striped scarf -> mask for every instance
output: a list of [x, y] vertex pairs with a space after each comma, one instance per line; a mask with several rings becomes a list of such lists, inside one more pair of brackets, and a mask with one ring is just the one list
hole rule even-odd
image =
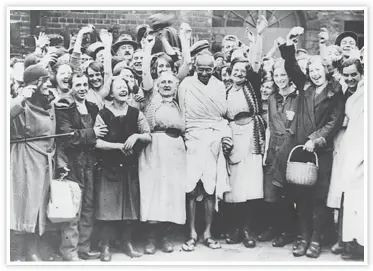
[[[260, 112], [259, 104], [251, 83], [247, 80], [242, 89], [249, 108], [249, 112], [252, 116], [254, 122], [254, 126], [253, 133], [254, 143], [253, 154], [260, 154], [264, 155], [265, 149], [265, 132], [266, 126], [264, 121], [262, 117], [259, 112]], [[229, 92], [230, 88], [228, 91]]]

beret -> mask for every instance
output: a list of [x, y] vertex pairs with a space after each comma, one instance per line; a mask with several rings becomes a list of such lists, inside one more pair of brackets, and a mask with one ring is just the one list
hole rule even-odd
[[203, 50], [209, 48], [209, 42], [206, 40], [200, 40], [202, 41], [198, 41], [193, 44], [190, 49], [191, 57], [195, 56], [197, 54]]
[[23, 81], [26, 85], [27, 84], [34, 81], [40, 79], [38, 78], [49, 76], [49, 75], [48, 71], [41, 65], [39, 64], [35, 64], [30, 66], [29, 66], [24, 70], [23, 77]]

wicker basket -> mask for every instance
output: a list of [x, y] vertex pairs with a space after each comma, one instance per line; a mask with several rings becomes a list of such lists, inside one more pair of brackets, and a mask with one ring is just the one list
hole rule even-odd
[[287, 163], [286, 178], [289, 183], [297, 185], [306, 186], [312, 186], [316, 183], [318, 174], [318, 167], [319, 167], [317, 154], [314, 152], [315, 157], [316, 161], [316, 165], [312, 163], [297, 162], [291, 161], [290, 160], [294, 151], [298, 148], [304, 147], [302, 146], [304, 145], [299, 145], [295, 147], [294, 147], [290, 153], [288, 159]]

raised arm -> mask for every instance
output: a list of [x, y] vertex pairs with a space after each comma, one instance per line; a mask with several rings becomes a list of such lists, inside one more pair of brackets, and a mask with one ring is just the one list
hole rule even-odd
[[155, 42], [155, 37], [152, 35], [148, 35], [146, 39], [146, 44], [144, 50], [144, 56], [142, 68], [143, 69], [142, 76], [143, 80], [142, 82], [144, 91], [149, 91], [153, 89], [153, 85], [154, 83], [153, 79], [151, 75], [151, 52]]
[[268, 23], [266, 19], [263, 15], [261, 15], [258, 21], [257, 26], [257, 35], [255, 44], [252, 49], [252, 53], [250, 53], [250, 62], [252, 63], [252, 67], [255, 72], [258, 72], [260, 67], [260, 62], [262, 57], [263, 41], [263, 34], [266, 27], [267, 29]]
[[191, 33], [192, 32], [187, 29], [181, 28], [180, 31], [180, 38], [182, 49], [183, 62], [181, 66], [177, 75], [177, 79], [178, 78], [180, 82], [187, 76], [189, 72], [189, 68], [191, 64], [190, 46], [189, 46], [191, 38]]
[[109, 33], [106, 29], [102, 29], [100, 32], [100, 38], [104, 45], [104, 83], [102, 89], [100, 90], [100, 94], [103, 99], [109, 95], [113, 76], [112, 73], [112, 69], [111, 65], [112, 61], [111, 48], [113, 39], [112, 34], [113, 33]]
[[12, 119], [24, 112], [25, 108], [24, 108], [26, 100], [30, 98], [31, 98], [37, 87], [33, 85], [28, 85], [30, 86], [27, 86], [22, 89], [17, 97], [11, 99], [10, 102], [10, 118]]
[[329, 39], [329, 34], [326, 28], [321, 28], [321, 32], [318, 35], [319, 40], [320, 56], [324, 58], [325, 60], [328, 56], [328, 49], [326, 43]]
[[80, 71], [82, 70], [81, 65], [81, 52], [82, 42], [85, 34], [89, 33], [93, 31], [93, 27], [91, 24], [80, 29], [76, 37], [76, 39], [74, 45], [72, 54], [70, 60], [70, 62], [73, 67], [74, 71]]

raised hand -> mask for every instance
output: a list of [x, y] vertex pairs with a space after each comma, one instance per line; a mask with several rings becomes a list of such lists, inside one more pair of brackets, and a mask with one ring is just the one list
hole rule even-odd
[[82, 35], [89, 33], [90, 33], [96, 28], [91, 24], [88, 25], [83, 27], [79, 30], [79, 33]]
[[145, 48], [150, 49], [150, 50], [154, 47], [155, 41], [155, 36], [151, 34], [147, 35], [147, 36], [145, 40]]
[[318, 35], [319, 41], [320, 43], [324, 43], [329, 40], [329, 33], [327, 29], [326, 28], [322, 28], [321, 27], [320, 32]]
[[41, 32], [40, 31], [38, 39], [37, 37], [35, 37], [35, 41], [36, 47], [42, 48], [42, 49], [46, 47], [47, 46], [49, 46], [50, 42], [49, 38], [45, 33]]
[[105, 29], [101, 29], [99, 35], [100, 33], [100, 38], [102, 42], [106, 45], [111, 46], [112, 44], [113, 39], [112, 35], [113, 34], [109, 32]]
[[268, 23], [265, 17], [266, 16], [261, 15], [260, 16], [257, 22], [256, 28], [257, 30], [257, 34], [259, 35], [263, 34], [264, 29], [268, 27]]
[[296, 26], [291, 29], [287, 36], [287, 41], [288, 45], [292, 44], [296, 44], [298, 41], [299, 36], [304, 33], [304, 28], [302, 27]]
[[190, 41], [192, 37], [192, 30], [189, 24], [187, 23], [183, 23], [180, 25], [180, 29], [179, 32], [180, 36], [186, 37], [184, 38], [188, 41]]

